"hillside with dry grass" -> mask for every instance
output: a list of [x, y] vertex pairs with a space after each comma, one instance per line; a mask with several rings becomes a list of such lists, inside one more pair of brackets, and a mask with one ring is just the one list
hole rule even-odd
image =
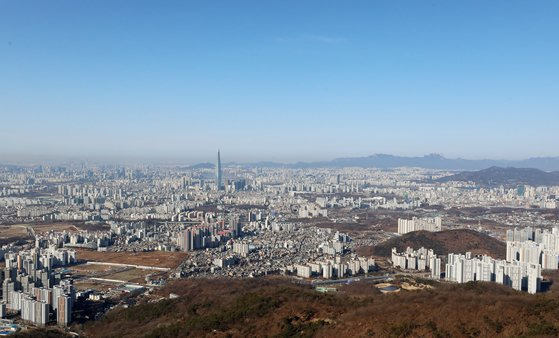
[[181, 296], [176, 299], [166, 299], [155, 302], [140, 302], [133, 307], [115, 309], [101, 320], [89, 323], [83, 328], [88, 336], [119, 337], [186, 337], [215, 336], [219, 337], [256, 336], [281, 337], [296, 336], [339, 337], [362, 336], [387, 337], [446, 337], [555, 336], [559, 333], [559, 297], [556, 290], [543, 295], [534, 296], [491, 283], [471, 283], [462, 285], [446, 284], [437, 285], [435, 289], [413, 292], [401, 292], [397, 294], [380, 294], [368, 284], [345, 287], [335, 294], [321, 294], [307, 287], [293, 284], [285, 280], [244, 280], [215, 279], [211, 280], [183, 280], [171, 283], [159, 291], [159, 295], [166, 297], [171, 291]]

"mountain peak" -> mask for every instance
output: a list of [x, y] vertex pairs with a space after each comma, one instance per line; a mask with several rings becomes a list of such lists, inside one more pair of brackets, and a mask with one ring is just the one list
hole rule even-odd
[[493, 187], [498, 186], [515, 187], [520, 185], [541, 186], [559, 186], [559, 173], [555, 172], [548, 173], [539, 169], [531, 168], [525, 168], [505, 167], [493, 166], [482, 170], [470, 172], [462, 172], [458, 174], [441, 178], [437, 181], [444, 182], [454, 181], [463, 182], [472, 182], [481, 186]]

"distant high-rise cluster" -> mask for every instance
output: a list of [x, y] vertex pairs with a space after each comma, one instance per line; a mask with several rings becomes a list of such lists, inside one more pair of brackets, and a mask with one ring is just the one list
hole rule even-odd
[[205, 224], [189, 227], [180, 232], [178, 238], [178, 246], [184, 251], [192, 251], [200, 249], [216, 247], [226, 242], [230, 239], [236, 238], [242, 236], [242, 226], [238, 219], [230, 219], [228, 227], [225, 225], [223, 221], [216, 223], [218, 224], [204, 225]]
[[465, 255], [459, 254], [449, 254], [447, 259], [445, 277], [446, 280], [460, 283], [466, 283], [472, 281], [480, 281], [493, 282], [511, 287], [516, 290], [525, 290], [532, 294], [540, 291], [540, 284], [542, 279], [541, 270], [541, 265], [521, 262], [510, 262], [503, 260], [497, 260], [485, 255], [481, 257], [473, 257], [468, 251]]
[[547, 230], [535, 229], [531, 227], [527, 227], [523, 229], [508, 230], [506, 234], [507, 244], [507, 261], [514, 261], [524, 263], [537, 264], [541, 265], [542, 269], [559, 269], [559, 227], [554, 227], [551, 231]]
[[301, 206], [299, 210], [299, 217], [302, 218], [323, 217], [327, 217], [327, 210], [326, 208], [322, 208], [318, 205], [314, 203], [309, 203]]
[[375, 260], [371, 258], [361, 257], [347, 261], [349, 262], [342, 262], [340, 256], [337, 256], [332, 259], [326, 259], [320, 262], [310, 262], [306, 264], [300, 264], [286, 267], [286, 272], [292, 273], [296, 273], [297, 276], [305, 278], [310, 278], [313, 276], [319, 276], [328, 279], [335, 277], [338, 278], [342, 278], [348, 275], [352, 276], [373, 271], [376, 265]]
[[413, 250], [412, 248], [408, 247], [405, 252], [398, 253], [396, 248], [393, 248], [391, 257], [393, 266], [411, 270], [431, 270], [431, 278], [440, 278], [441, 274], [441, 259], [437, 257], [432, 249], [421, 248], [417, 250]]
[[404, 219], [398, 219], [398, 234], [404, 234], [415, 231], [425, 231], [436, 232], [442, 230], [442, 221], [441, 217], [427, 218], [418, 218], [414, 217], [410, 220]]
[[243, 257], [249, 256], [248, 255], [250, 251], [250, 247], [248, 243], [238, 242], [234, 242], [233, 245], [233, 252], [242, 256]]

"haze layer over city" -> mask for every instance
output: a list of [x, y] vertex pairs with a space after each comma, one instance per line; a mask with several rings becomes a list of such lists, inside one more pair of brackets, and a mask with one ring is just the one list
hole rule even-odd
[[205, 336], [250, 337], [287, 336], [462, 337], [559, 336], [559, 166], [558, 3], [510, 1], [354, 1], [167, 1], [123, 1], [7, 1], [0, 3], [0, 217], [0, 334], [18, 337], [196, 337]]

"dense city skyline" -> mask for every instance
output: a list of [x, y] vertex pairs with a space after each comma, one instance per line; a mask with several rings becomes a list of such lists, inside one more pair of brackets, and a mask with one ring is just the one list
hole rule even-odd
[[559, 142], [557, 104], [559, 46], [556, 42], [558, 3], [547, 1], [530, 4], [516, 1], [419, 3], [415, 2], [356, 2], [349, 6], [333, 2], [280, 2], [273, 4], [247, 1], [239, 3], [171, 2], [164, 6], [148, 2], [60, 2], [52, 3], [3, 2], [0, 6], [0, 112], [5, 127], [0, 135], [0, 155], [23, 155], [103, 157], [191, 158], [193, 162], [204, 160], [219, 147], [234, 161], [309, 161], [383, 153], [418, 156], [436, 151], [448, 157], [512, 159], [558, 155], [554, 146]]
[[0, 335], [35, 337], [362, 337], [559, 337], [559, 64], [559, 2], [506, 0], [485, 1], [339, 0], [230, 1], [76, 0], [28, 1], [0, 1]]
[[[405, 156], [377, 153], [369, 155], [352, 157], [340, 157], [314, 160], [290, 161], [273, 161], [264, 159], [248, 160], [243, 161], [241, 157], [230, 157], [226, 154], [227, 158], [222, 165], [235, 167], [290, 168], [294, 169], [301, 168], [336, 168], [349, 167], [382, 168], [417, 167], [427, 169], [441, 169], [462, 171], [487, 169], [491, 167], [504, 168], [529, 168], [551, 172], [559, 172], [559, 156], [530, 157], [514, 159], [508, 158], [452, 158], [436, 153], [425, 154], [416, 156]], [[2, 155], [0, 165], [73, 165], [77, 164], [90, 165], [102, 165], [141, 166], [145, 165], [168, 166], [216, 167], [215, 153], [209, 153], [200, 158], [180, 157], [129, 156], [125, 155], [118, 156], [64, 155], [54, 156], [46, 154], [40, 155]]]

